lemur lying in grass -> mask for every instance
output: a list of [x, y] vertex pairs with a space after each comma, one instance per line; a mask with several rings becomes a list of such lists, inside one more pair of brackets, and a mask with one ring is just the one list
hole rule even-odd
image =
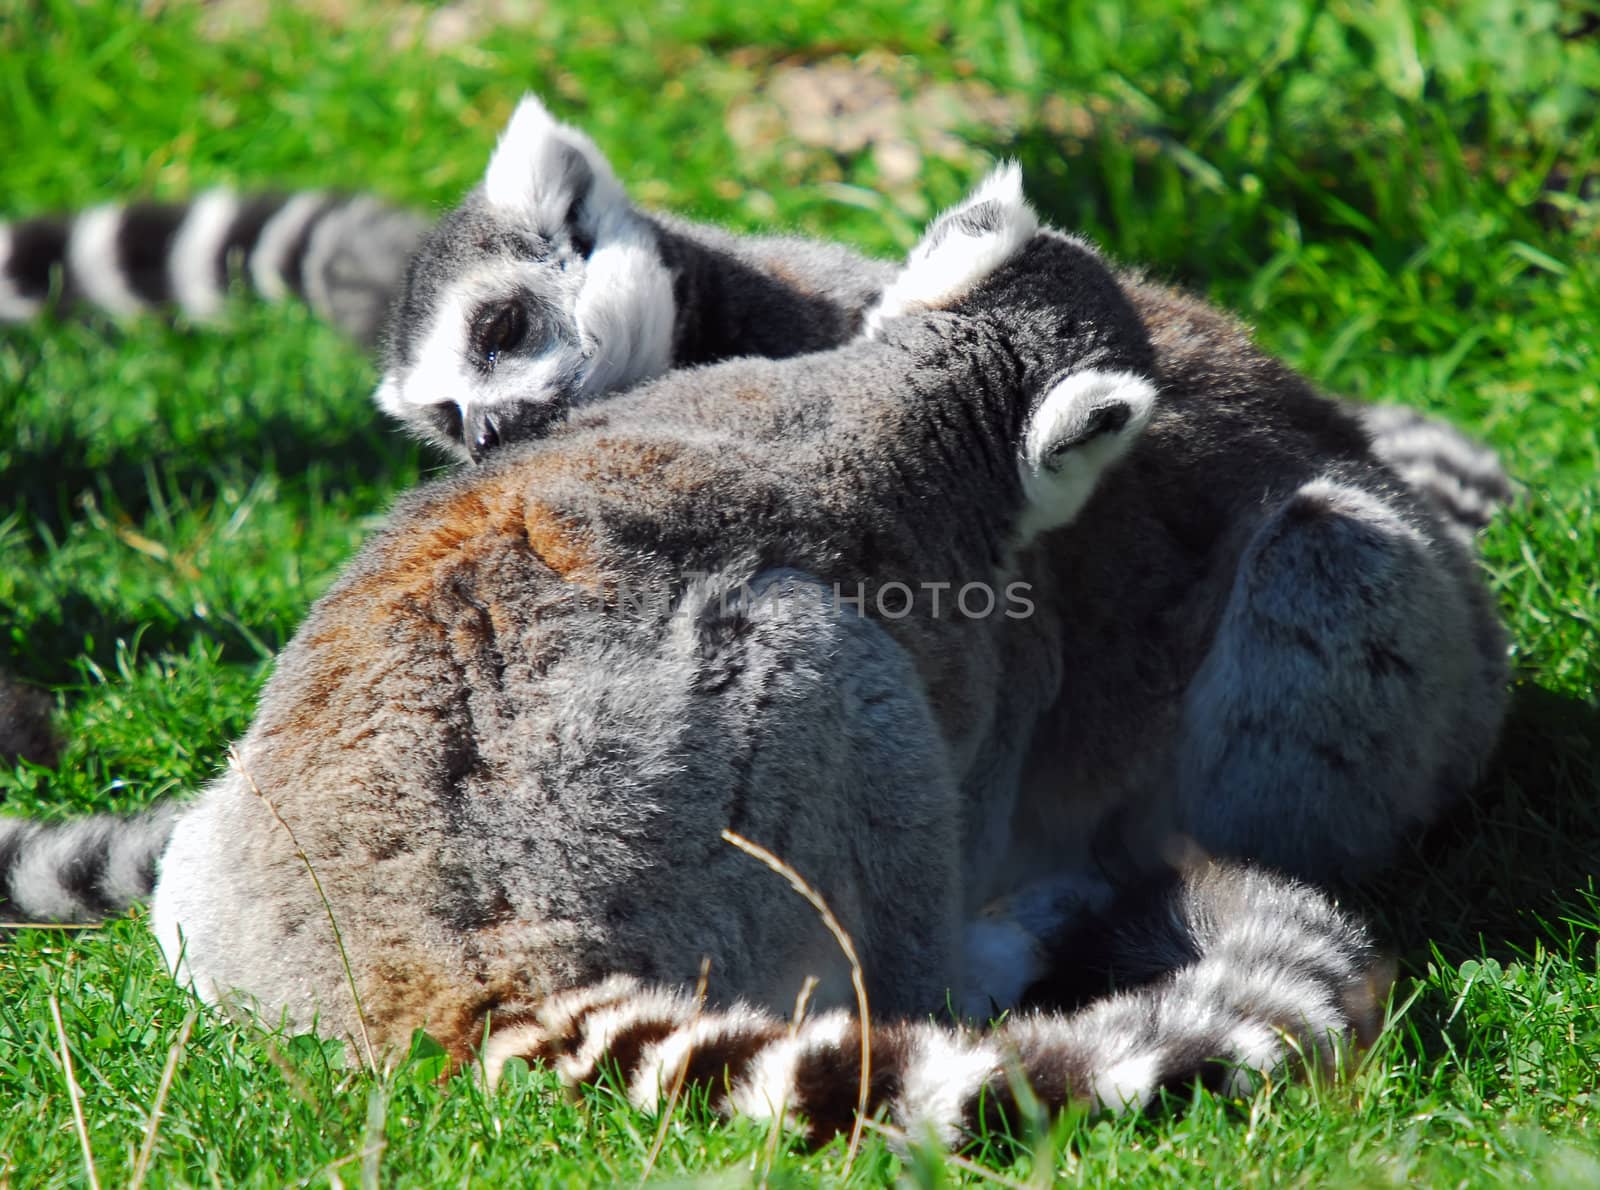
[[[285, 651], [235, 768], [191, 806], [124, 823], [8, 824], [0, 844], [13, 912], [64, 919], [104, 913], [146, 890], [163, 844], [155, 922], [176, 974], [212, 1001], [240, 992], [270, 1013], [395, 1045], [424, 1024], [463, 1059], [490, 1027], [488, 1058], [550, 1056], [580, 1079], [611, 1057], [643, 1099], [690, 1043], [729, 1110], [801, 1110], [818, 1126], [834, 1120], [851, 1047], [847, 1022], [824, 1014], [795, 1037], [763, 1011], [787, 1005], [808, 970], [839, 1000], [839, 961], [805, 905], [718, 838], [731, 823], [812, 877], [861, 941], [874, 1001], [889, 1016], [929, 1012], [950, 992], [974, 1015], [1016, 1003], [1035, 985], [1126, 989], [1073, 1017], [1023, 1017], [982, 1039], [909, 1023], [883, 1033], [883, 1105], [952, 1139], [1000, 1089], [1008, 1050], [1051, 1102], [1139, 1105], [1173, 1082], [1268, 1068], [1376, 1027], [1377, 965], [1363, 932], [1310, 889], [1230, 863], [1167, 870], [1170, 840], [1318, 880], [1381, 863], [1404, 831], [1431, 818], [1480, 771], [1503, 711], [1503, 642], [1462, 530], [1499, 491], [1491, 460], [1429, 424], [1407, 426], [1434, 468], [1459, 449], [1461, 486], [1407, 483], [1348, 409], [1319, 397], [1213, 308], [1106, 267], [1085, 244], [1038, 226], [1008, 170], [934, 225], [897, 274], [767, 258], [768, 293], [825, 314], [786, 328], [809, 354], [675, 372], [627, 396], [599, 396], [730, 343], [762, 308], [730, 282], [763, 275], [732, 249], [661, 226], [630, 208], [593, 146], [530, 103], [518, 110], [480, 188], [423, 245], [396, 309], [380, 403], [486, 455], [487, 463], [407, 500]], [[1030, 614], [969, 616], [949, 593], [1022, 584]], [[683, 985], [710, 955], [720, 1012], [629, 981]], [[653, 615], [617, 614], [607, 591], [673, 589]], [[284, 827], [288, 824], [329, 893], [321, 905]], [[331, 908], [347, 945], [350, 980], [324, 926]], [[722, 308], [722, 346], [701, 320]]]

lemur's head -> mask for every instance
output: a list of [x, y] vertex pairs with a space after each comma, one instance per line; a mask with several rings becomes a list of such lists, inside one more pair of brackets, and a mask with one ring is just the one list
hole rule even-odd
[[1090, 243], [1042, 224], [1024, 197], [1019, 166], [1008, 162], [997, 168], [962, 202], [934, 219], [898, 274], [865, 318], [866, 337], [893, 338], [899, 319], [914, 324], [929, 314], [976, 320], [988, 325], [1018, 389], [1017, 468], [1026, 505], [1016, 536], [1021, 544], [1076, 517], [1105, 473], [1127, 454], [1156, 410], [1155, 358], [1146, 328], [1111, 269]]
[[656, 376], [670, 367], [675, 309], [671, 277], [661, 258], [653, 226], [632, 206], [606, 160], [586, 135], [553, 119], [535, 96], [522, 99], [497, 146], [481, 184], [439, 222], [417, 252], [388, 324], [377, 404], [420, 436], [475, 460], [500, 443], [538, 436], [576, 402]]

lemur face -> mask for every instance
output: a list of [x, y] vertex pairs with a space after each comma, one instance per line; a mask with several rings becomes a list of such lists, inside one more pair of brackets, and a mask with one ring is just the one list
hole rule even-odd
[[386, 371], [376, 394], [377, 403], [420, 436], [477, 461], [496, 446], [542, 435], [575, 404], [658, 375], [670, 367], [675, 308], [670, 274], [660, 258], [654, 228], [631, 206], [605, 159], [585, 135], [552, 119], [536, 98], [521, 101], [488, 166], [484, 181], [432, 231], [413, 261], [387, 330]]

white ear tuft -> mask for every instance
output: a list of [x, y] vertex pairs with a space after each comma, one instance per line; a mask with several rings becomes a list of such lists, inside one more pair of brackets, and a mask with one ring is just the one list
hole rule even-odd
[[1020, 166], [1012, 160], [1001, 164], [960, 204], [935, 219], [921, 241], [908, 256], [906, 265], [885, 291], [877, 306], [866, 317], [866, 335], [873, 337], [884, 320], [920, 310], [947, 308], [1013, 257], [1039, 229], [1038, 218], [1023, 196]]
[[1070, 375], [1055, 385], [1029, 418], [1018, 463], [1026, 502], [1018, 527], [1018, 545], [1025, 545], [1040, 534], [1072, 521], [1088, 501], [1101, 479], [1127, 452], [1149, 422], [1157, 392], [1150, 380], [1131, 372], [1088, 370]]
[[556, 121], [538, 98], [530, 93], [523, 96], [500, 138], [484, 176], [484, 194], [490, 205], [542, 235], [553, 235], [582, 205], [593, 233], [597, 224], [610, 222], [614, 215], [628, 208], [627, 200], [610, 166], [589, 137], [577, 129]]
[[1037, 220], [1027, 206], [1023, 192], [1020, 164], [1015, 160], [1006, 160], [996, 166], [970, 195], [950, 213], [962, 211], [990, 201], [994, 201], [1009, 209], [1027, 210], [1032, 222], [1025, 234], [1031, 235], [1037, 227]]
[[559, 171], [565, 146], [557, 135], [557, 124], [537, 96], [526, 94], [520, 101], [498, 142], [485, 173], [485, 193], [490, 204], [508, 211], [520, 212], [526, 208], [540, 178]]

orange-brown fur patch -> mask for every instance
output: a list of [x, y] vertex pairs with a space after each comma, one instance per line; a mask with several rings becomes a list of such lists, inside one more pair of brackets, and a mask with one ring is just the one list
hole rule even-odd
[[559, 579], [589, 585], [596, 562], [590, 535], [571, 519], [543, 501], [525, 501], [523, 491], [538, 490], [537, 476], [531, 484], [524, 473], [516, 473], [516, 482], [472, 486], [427, 509], [407, 535], [394, 541], [381, 569], [347, 589], [347, 595], [360, 602], [376, 601], [370, 612], [384, 618], [396, 603], [424, 596], [452, 568], [475, 561], [508, 537], [519, 538]]
[[511, 981], [503, 979], [486, 983], [466, 971], [439, 970], [440, 955], [412, 948], [406, 941], [388, 940], [383, 948], [384, 958], [367, 971], [363, 1010], [374, 1047], [380, 1051], [399, 1051], [409, 1044], [414, 1029], [422, 1028], [445, 1049], [453, 1068], [470, 1062], [482, 1041], [488, 1013], [507, 996], [518, 990]]
[[595, 581], [596, 562], [591, 535], [544, 503], [533, 500], [524, 508], [523, 527], [529, 547], [553, 572], [564, 580], [588, 586]]

